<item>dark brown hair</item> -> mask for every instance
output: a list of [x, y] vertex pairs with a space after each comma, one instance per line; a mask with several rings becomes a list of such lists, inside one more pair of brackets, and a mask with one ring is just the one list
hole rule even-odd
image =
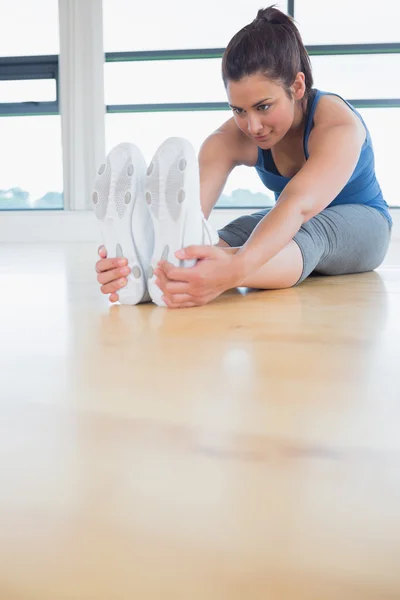
[[313, 79], [310, 59], [305, 48], [300, 34], [293, 19], [274, 7], [274, 5], [264, 9], [260, 9], [256, 17], [251, 23], [240, 30], [230, 41], [224, 53], [222, 60], [222, 75], [225, 86], [229, 80], [238, 82], [242, 77], [261, 72], [270, 79], [281, 83], [290, 98], [290, 88], [294, 81], [298, 72], [303, 72], [305, 76], [306, 97], [313, 86]]

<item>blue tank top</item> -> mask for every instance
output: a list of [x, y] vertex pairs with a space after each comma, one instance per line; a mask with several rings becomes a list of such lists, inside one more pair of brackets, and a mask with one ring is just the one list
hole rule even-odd
[[[342, 98], [351, 109], [361, 120], [366, 130], [366, 138], [362, 147], [358, 162], [350, 178], [342, 190], [328, 206], [347, 204], [360, 204], [375, 208], [379, 211], [392, 223], [388, 206], [384, 198], [379, 184], [376, 178], [373, 147], [371, 137], [367, 127], [361, 116], [354, 107]], [[255, 167], [259, 176], [267, 188], [275, 193], [275, 200], [277, 200], [280, 194], [290, 180], [290, 178], [282, 176], [276, 168], [271, 151], [258, 148], [258, 160]], [[321, 97], [328, 94], [337, 96], [339, 95], [312, 89], [309, 100], [303, 142], [304, 156], [309, 159], [308, 146], [308, 140], [313, 124], [313, 119], [318, 102]]]

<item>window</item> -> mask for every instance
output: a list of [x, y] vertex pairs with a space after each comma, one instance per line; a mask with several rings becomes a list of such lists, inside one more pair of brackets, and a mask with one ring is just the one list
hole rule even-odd
[[332, 0], [328, 2], [320, 0], [294, 0], [294, 12], [295, 18], [305, 44], [310, 45], [345, 44], [362, 44], [399, 42], [400, 4], [398, 0], [379, 0], [379, 2], [368, 2], [364, 0]]
[[0, 117], [0, 139], [8, 141], [0, 146], [0, 163], [2, 167], [0, 175], [0, 209], [62, 209], [63, 205], [62, 194], [62, 157], [60, 116], [37, 116], [33, 117]]
[[35, 102], [52, 102], [56, 101], [56, 83], [55, 79], [50, 79], [46, 80], [0, 80], [0, 94], [1, 102], [6, 103]]
[[[203, 0], [197, 4], [186, 0], [174, 0], [170, 2], [159, 0], [140, 4], [131, 0], [103, 0], [104, 26], [104, 43], [106, 52], [201, 48], [212, 48], [225, 47], [233, 35], [247, 23], [253, 20], [263, 4], [260, 0], [247, 0], [243, 2], [232, 2], [232, 0]], [[287, 11], [287, 0], [277, 0], [276, 5], [282, 10]]]
[[397, 74], [400, 73], [400, 54], [392, 54], [337, 55], [329, 56], [311, 56], [315, 88], [336, 93], [348, 99], [400, 98], [400, 79]]
[[[191, 112], [168, 112], [117, 114], [110, 114], [106, 116], [106, 146], [108, 152], [114, 146], [123, 141], [135, 143], [141, 150], [148, 164], [158, 147], [166, 138], [173, 136], [184, 137], [190, 141], [197, 152], [205, 138], [224, 122], [231, 117], [231, 111], [213, 111]], [[233, 171], [218, 202], [217, 207], [230, 207], [234, 206], [247, 207], [262, 207], [272, 205], [273, 194], [266, 189], [259, 178], [254, 168], [240, 167]]]
[[51, 54], [59, 54], [58, 4], [58, 0], [0, 0], [1, 29], [0, 44], [0, 57], [11, 56], [25, 56]]
[[[138, 8], [129, 0], [104, 0], [104, 26], [105, 50], [109, 53], [105, 71], [106, 102], [109, 113], [106, 118], [106, 136], [108, 149], [123, 140], [132, 141], [140, 147], [148, 162], [160, 143], [167, 137], [176, 135], [188, 138], [198, 152], [202, 142], [218, 125], [232, 115], [225, 109], [227, 100], [220, 73], [221, 53], [233, 34], [254, 18], [260, 6], [259, 2], [250, 1], [231, 8], [231, 3], [226, 0], [217, 3], [206, 0], [193, 11], [193, 6], [181, 0], [167, 4], [158, 2]], [[278, 7], [285, 11], [293, 9], [297, 24], [310, 53], [316, 88], [340, 94], [347, 100], [358, 100], [356, 107], [368, 100], [376, 107], [359, 109], [371, 132], [375, 149], [377, 174], [387, 202], [393, 206], [400, 206], [394, 175], [396, 151], [390, 137], [393, 131], [399, 131], [399, 108], [378, 108], [389, 101], [391, 106], [400, 106], [400, 86], [396, 75], [400, 70], [398, 22], [400, 7], [398, 0], [381, 0], [378, 13], [385, 19], [376, 20], [376, 7], [366, 5], [364, 0], [338, 0], [327, 5], [319, 0], [278, 1]], [[240, 167], [231, 174], [218, 206], [270, 206], [273, 194], [264, 188], [254, 169]], [[396, 47], [382, 48], [358, 47], [353, 44], [389, 43], [397, 41]], [[178, 58], [186, 51], [193, 53], [195, 48], [200, 54], [192, 58]], [[201, 51], [206, 55], [208, 49], [216, 58], [201, 58]], [[157, 112], [155, 104], [163, 104], [163, 112]], [[337, 44], [348, 44], [347, 48], [338, 48]], [[138, 56], [152, 50], [152, 55]], [[193, 103], [197, 104], [197, 112], [193, 112]], [[323, 49], [312, 46], [324, 45]]]
[[[204, 0], [199, 6], [180, 0], [166, 3], [159, 0], [139, 6], [130, 0], [103, 0], [105, 50], [108, 54], [105, 69], [105, 87], [107, 110], [106, 125], [107, 149], [125, 139], [137, 143], [148, 161], [165, 137], [178, 135], [188, 138], [197, 150], [209, 133], [230, 116], [220, 72], [222, 50], [232, 36], [255, 17], [261, 3], [251, 0], [232, 6], [231, 0]], [[3, 167], [0, 177], [0, 208], [62, 208], [62, 173], [60, 124], [57, 91], [59, 41], [58, 0], [13, 0], [0, 0], [2, 31], [0, 42], [0, 134], [3, 141], [0, 157]], [[361, 0], [339, 0], [327, 4], [317, 0], [278, 0], [277, 6], [286, 12], [294, 10], [295, 18], [311, 56], [316, 87], [339, 94], [349, 100], [372, 101], [372, 107], [359, 109], [370, 129], [375, 149], [377, 173], [388, 204], [400, 206], [395, 179], [395, 141], [400, 130], [400, 85], [397, 75], [400, 71], [400, 37], [398, 30], [400, 7], [398, 0], [380, 0], [378, 19], [376, 7]], [[264, 188], [254, 169], [242, 167], [232, 172], [218, 206], [263, 206], [271, 204], [272, 193]], [[153, 104], [163, 104], [165, 112], [155, 112]], [[385, 49], [368, 46], [375, 43], [388, 44]], [[393, 107], [379, 108], [386, 103]], [[345, 49], [336, 44], [348, 44]], [[207, 53], [214, 58], [203, 58]]]
[[[105, 85], [106, 105], [113, 107], [112, 112], [120, 112], [125, 114], [108, 114], [106, 118], [106, 140], [107, 150], [122, 141], [131, 141], [139, 146], [148, 162], [163, 140], [171, 136], [181, 136], [189, 139], [197, 152], [204, 139], [232, 114], [229, 110], [203, 110], [193, 112], [184, 107], [183, 103], [227, 103], [226, 95], [221, 76], [221, 59], [220, 58], [131, 61], [127, 55], [124, 62], [107, 62], [105, 68]], [[253, 20], [261, 7], [260, 2], [253, 0], [233, 5], [230, 0], [213, 1], [208, 0], [196, 5], [179, 0], [169, 3], [159, 1], [139, 6], [128, 0], [103, 0], [105, 51], [110, 53], [166, 50], [224, 48], [234, 34], [246, 24]], [[217, 206], [267, 206], [272, 204], [272, 194], [265, 189], [254, 169], [242, 167], [233, 170]], [[129, 105], [144, 104], [170, 104], [177, 104], [173, 112], [129, 112]], [[287, 0], [278, 0], [277, 5], [282, 10], [287, 11]]]
[[105, 90], [106, 104], [176, 103], [197, 102], [226, 102], [226, 95], [221, 75], [221, 58], [210, 59], [171, 60], [120, 62], [105, 63]]
[[16, 0], [12, 2], [0, 0], [0, 10], [2, 30], [0, 42], [0, 140], [0, 161], [2, 165], [0, 176], [0, 210], [37, 209], [63, 209], [62, 184], [62, 158], [60, 117], [56, 116], [58, 112], [56, 76], [58, 72], [57, 57], [40, 56], [59, 54], [58, 0]]
[[391, 206], [400, 206], [400, 194], [398, 178], [398, 138], [400, 130], [400, 108], [368, 108], [359, 110], [371, 134], [375, 156], [376, 173], [386, 202]]

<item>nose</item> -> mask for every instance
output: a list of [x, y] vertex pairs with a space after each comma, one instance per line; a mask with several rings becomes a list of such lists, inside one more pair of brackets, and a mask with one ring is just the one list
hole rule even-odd
[[260, 117], [257, 115], [249, 115], [248, 118], [248, 131], [250, 135], [254, 136], [259, 135], [263, 128]]

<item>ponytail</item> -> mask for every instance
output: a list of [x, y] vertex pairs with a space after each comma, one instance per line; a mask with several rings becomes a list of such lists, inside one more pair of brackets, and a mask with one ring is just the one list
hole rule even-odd
[[298, 72], [303, 72], [305, 77], [306, 96], [308, 95], [313, 85], [313, 79], [310, 59], [303, 44], [301, 36], [292, 18], [273, 6], [259, 10], [255, 19], [236, 34], [229, 43], [222, 58], [222, 75], [225, 86], [229, 80], [238, 82], [242, 77], [261, 72], [271, 79], [281, 82], [287, 93], [290, 97], [290, 89]]

